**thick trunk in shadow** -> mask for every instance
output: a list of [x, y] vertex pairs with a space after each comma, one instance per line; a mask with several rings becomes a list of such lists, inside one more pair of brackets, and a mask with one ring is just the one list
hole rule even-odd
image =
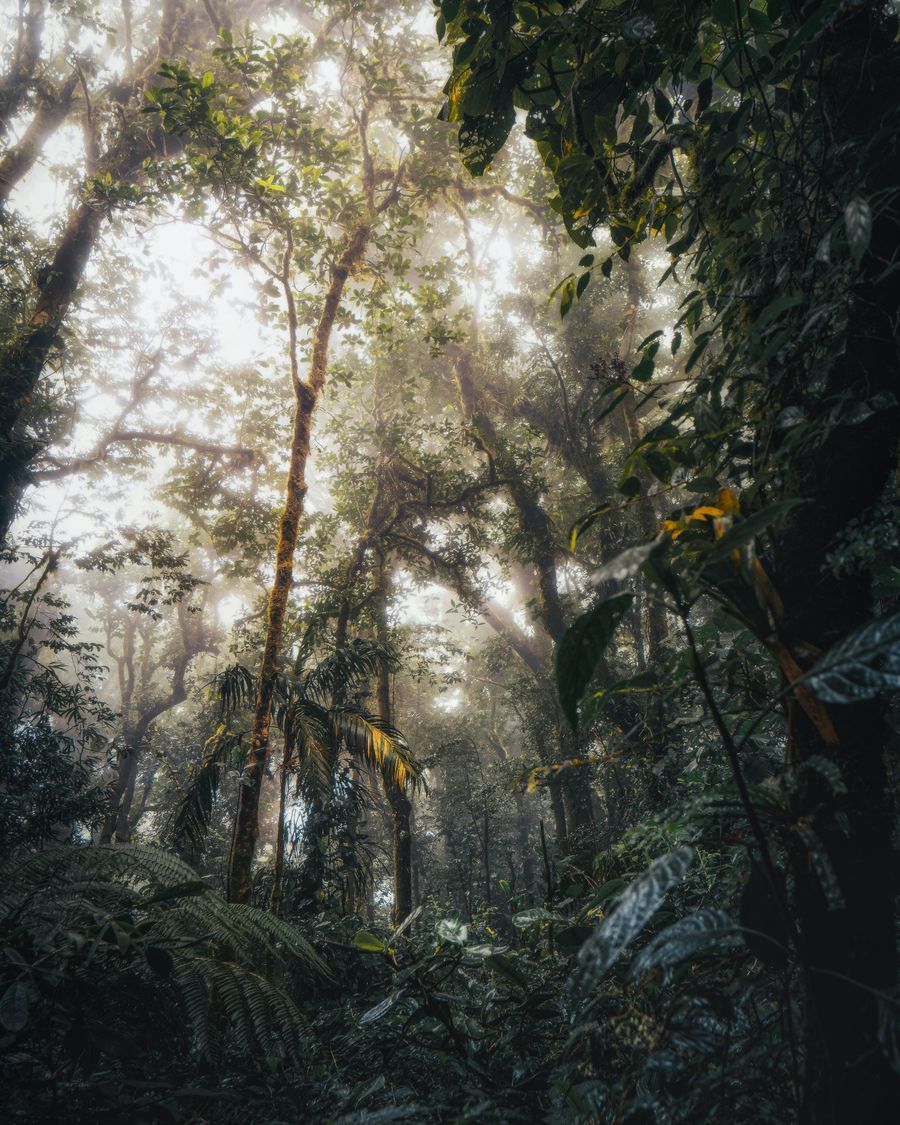
[[0, 537], [6, 534], [15, 516], [19, 499], [28, 481], [28, 468], [39, 447], [36, 442], [18, 431], [19, 422], [33, 393], [83, 275], [86, 264], [97, 240], [105, 215], [100, 208], [86, 201], [73, 212], [59, 242], [46, 280], [28, 322], [0, 355]]
[[[812, 829], [833, 868], [842, 902], [827, 903], [808, 846], [798, 835], [792, 851], [802, 952], [807, 965], [806, 1075], [802, 1121], [819, 1125], [885, 1122], [900, 1103], [900, 1081], [878, 1045], [879, 1003], [875, 994], [894, 991], [897, 971], [894, 912], [895, 858], [891, 838], [893, 813], [884, 760], [889, 736], [882, 703], [878, 700], [828, 709], [838, 745], [826, 744], [800, 707], [791, 704], [790, 754], [797, 764], [815, 755], [831, 759], [839, 769], [847, 792], [836, 793], [809, 770], [794, 810], [796, 822]], [[827, 438], [797, 466], [791, 492], [809, 501], [794, 512], [788, 530], [777, 538], [775, 583], [784, 604], [783, 640], [803, 666], [803, 641], [824, 650], [869, 619], [874, 610], [867, 579], [835, 576], [825, 557], [850, 521], [877, 501], [895, 468], [900, 416], [897, 406], [885, 406], [857, 425], [831, 426]], [[862, 402], [882, 393], [889, 403], [900, 380], [897, 315], [900, 304], [900, 277], [895, 268], [900, 249], [900, 206], [896, 194], [896, 154], [887, 146], [868, 166], [868, 176], [855, 186], [863, 198], [886, 200], [875, 215], [869, 252], [863, 260], [862, 280], [849, 294], [846, 346], [833, 377]], [[865, 151], [875, 128], [900, 100], [900, 55], [873, 4], [852, 6], [836, 28], [830, 49], [835, 63], [825, 86], [825, 105], [838, 151]], [[809, 405], [800, 371], [780, 407], [794, 399]]]
[[239, 791], [228, 871], [227, 891], [229, 902], [249, 903], [252, 886], [252, 867], [258, 836], [258, 815], [263, 776], [267, 759], [272, 704], [290, 590], [292, 585], [294, 553], [307, 490], [306, 473], [313, 416], [326, 379], [330, 338], [346, 281], [364, 254], [369, 239], [369, 226], [363, 224], [354, 231], [332, 273], [313, 341], [309, 379], [300, 383], [295, 374], [295, 351], [291, 355], [296, 402], [293, 424], [290, 461], [276, 555], [275, 579], [269, 597], [266, 637], [259, 675], [259, 687], [247, 758]]

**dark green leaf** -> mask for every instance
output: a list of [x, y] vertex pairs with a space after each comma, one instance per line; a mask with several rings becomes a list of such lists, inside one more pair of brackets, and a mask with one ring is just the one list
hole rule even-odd
[[573, 988], [582, 993], [590, 991], [602, 978], [624, 949], [634, 940], [661, 905], [668, 891], [681, 880], [693, 861], [694, 853], [690, 847], [682, 846], [671, 853], [654, 861], [645, 873], [632, 883], [621, 896], [615, 908], [596, 928], [579, 953], [577, 966], [571, 982]]
[[28, 1023], [29, 1009], [29, 1000], [28, 989], [24, 981], [15, 981], [7, 987], [0, 1000], [0, 1026], [10, 1032], [17, 1033], [23, 1030]]
[[561, 707], [574, 729], [578, 725], [578, 705], [616, 628], [632, 603], [633, 594], [622, 594], [601, 603], [576, 620], [560, 641], [556, 657], [556, 680]]
[[872, 698], [882, 692], [900, 689], [900, 613], [877, 620], [855, 631], [830, 649], [804, 677], [811, 690], [824, 702], [834, 704], [848, 704]]

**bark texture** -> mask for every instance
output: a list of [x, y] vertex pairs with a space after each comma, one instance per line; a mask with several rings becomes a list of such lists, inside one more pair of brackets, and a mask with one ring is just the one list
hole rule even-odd
[[258, 836], [258, 815], [263, 776], [267, 760], [273, 695], [293, 574], [294, 554], [307, 491], [306, 471], [314, 413], [326, 381], [330, 339], [347, 279], [364, 256], [371, 228], [364, 223], [353, 231], [338, 262], [334, 266], [314, 335], [308, 379], [302, 382], [296, 378], [294, 353], [292, 357], [292, 373], [296, 400], [293, 423], [290, 460], [276, 553], [275, 578], [269, 595], [266, 636], [259, 675], [259, 687], [247, 758], [239, 792], [228, 872], [227, 891], [229, 902], [249, 903], [252, 887], [252, 868]]

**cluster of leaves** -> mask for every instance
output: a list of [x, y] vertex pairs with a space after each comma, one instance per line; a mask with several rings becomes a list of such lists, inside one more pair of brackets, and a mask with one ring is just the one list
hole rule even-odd
[[[555, 905], [517, 910], [504, 919], [494, 911], [465, 923], [436, 909], [429, 919], [420, 908], [392, 933], [356, 932], [353, 943], [362, 954], [381, 965], [365, 991], [375, 1002], [365, 1009], [358, 984], [342, 1018], [321, 1016], [321, 1034], [339, 1039], [348, 1058], [365, 1061], [373, 1076], [361, 1082], [329, 1082], [321, 1096], [344, 1111], [340, 1121], [415, 1120], [560, 1121], [614, 1120], [719, 1121], [725, 1111], [737, 1121], [757, 1121], [792, 1101], [786, 1058], [772, 1047], [780, 1013], [777, 983], [743, 944], [744, 927], [721, 906], [735, 899], [745, 868], [739, 848], [723, 854], [705, 851], [694, 822], [695, 847], [680, 846], [629, 881], [640, 854], [623, 845], [613, 857], [598, 856], [595, 874], [582, 873]], [[611, 860], [622, 874], [605, 880]]]
[[3, 868], [0, 910], [0, 1033], [4, 1054], [4, 1110], [12, 1119], [25, 1113], [30, 1121], [87, 1115], [96, 1120], [180, 1120], [187, 1107], [233, 1101], [203, 1080], [203, 1070], [228, 1058], [238, 1071], [240, 1056], [259, 1060], [273, 1071], [294, 1068], [313, 1050], [304, 1017], [289, 994], [329, 975], [325, 963], [297, 930], [254, 908], [229, 905], [185, 863], [160, 850], [136, 845], [53, 849]]

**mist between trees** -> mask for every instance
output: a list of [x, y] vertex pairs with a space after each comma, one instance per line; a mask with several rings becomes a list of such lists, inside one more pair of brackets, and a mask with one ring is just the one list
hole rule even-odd
[[896, 689], [900, 686], [900, 511], [897, 471], [900, 275], [900, 54], [897, 4], [822, 0], [332, 2], [285, 0], [4, 0], [0, 5], [0, 863], [0, 1039], [4, 1119], [31, 1122], [481, 1122], [880, 1125], [900, 1116], [900, 994], [897, 989]]

